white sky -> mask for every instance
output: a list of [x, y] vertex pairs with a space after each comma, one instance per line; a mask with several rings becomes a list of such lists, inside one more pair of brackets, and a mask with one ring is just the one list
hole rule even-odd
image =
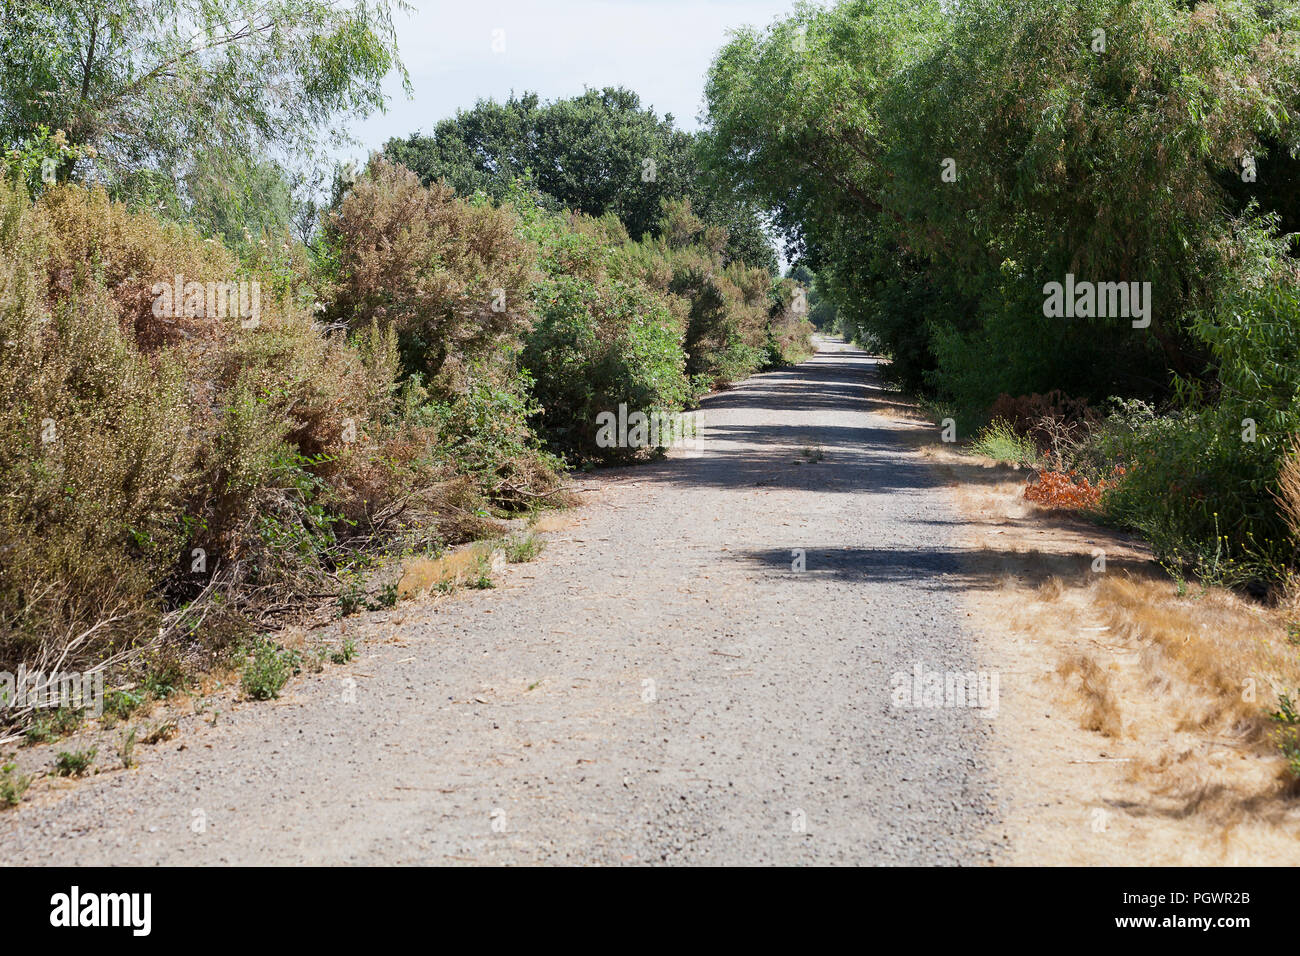
[[[792, 9], [794, 0], [462, 0], [414, 0], [415, 12], [396, 17], [400, 53], [411, 77], [413, 92], [409, 101], [393, 76], [386, 83], [390, 98], [388, 112], [352, 124], [349, 131], [362, 142], [364, 154], [381, 147], [390, 137], [431, 130], [436, 122], [484, 98], [505, 99], [512, 92], [536, 91], [546, 100], [580, 94], [584, 87], [626, 86], [660, 114], [672, 113], [679, 128], [697, 130], [705, 74], [714, 54], [726, 41], [727, 30], [748, 24], [763, 26]], [[504, 52], [492, 52], [495, 30], [504, 31]]]

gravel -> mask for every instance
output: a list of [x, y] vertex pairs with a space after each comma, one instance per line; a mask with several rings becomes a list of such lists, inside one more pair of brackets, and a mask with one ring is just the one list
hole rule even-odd
[[[972, 641], [962, 630], [956, 553], [949, 543], [955, 514], [938, 479], [873, 400], [878, 390], [875, 360], [851, 347], [827, 341], [816, 358], [793, 369], [760, 375], [704, 402], [702, 452], [587, 476], [577, 482], [585, 501], [536, 562], [509, 566], [497, 588], [349, 619], [344, 625], [361, 649], [357, 661], [293, 680], [279, 702], [241, 704], [215, 721], [187, 717], [180, 737], [136, 752], [141, 766], [48, 789], [0, 819], [0, 855], [9, 863], [166, 864], [682, 863], [687, 864], [984, 864], [995, 859], [990, 720], [973, 708], [893, 706], [893, 674], [977, 670]], [[803, 549], [806, 571], [792, 570], [795, 549]]]

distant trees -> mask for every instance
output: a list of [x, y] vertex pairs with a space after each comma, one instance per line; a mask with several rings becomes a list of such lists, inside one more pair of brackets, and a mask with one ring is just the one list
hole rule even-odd
[[[1166, 1], [1064, 3], [1056, 0], [941, 2], [846, 2], [828, 11], [809, 7], [766, 30], [742, 32], [717, 56], [707, 84], [709, 165], [770, 209], [794, 251], [842, 293], [837, 304], [846, 320], [884, 340], [902, 380], [971, 405], [986, 405], [1001, 392], [1022, 393], [1060, 388], [1099, 399], [1112, 392], [1158, 394], [1171, 373], [1198, 376], [1206, 371], [1207, 350], [1190, 329], [1191, 312], [1206, 305], [1223, 262], [1215, 253], [1230, 232], [1223, 181], [1239, 181], [1247, 160], [1272, 173], [1287, 169], [1297, 95], [1297, 4], [1190, 6]], [[1042, 286], [1069, 273], [1099, 281], [1152, 281], [1157, 296], [1151, 326], [1139, 335], [1122, 320], [1048, 324], [1041, 321]], [[1293, 202], [1275, 190], [1255, 189], [1251, 197], [1260, 202]]]
[[536, 190], [543, 204], [553, 209], [568, 208], [594, 216], [614, 213], [634, 239], [656, 231], [663, 200], [689, 198], [697, 213], [727, 231], [727, 255], [774, 271], [777, 261], [755, 205], [735, 198], [729, 187], [721, 187], [699, 168], [697, 138], [674, 127], [671, 115], [660, 118], [652, 109], [643, 108], [636, 93], [622, 88], [608, 88], [546, 103], [530, 93], [499, 103], [488, 99], [437, 124], [432, 133], [388, 141], [385, 155], [417, 172], [426, 183], [442, 178], [462, 196], [481, 190], [500, 202], [517, 179], [524, 179]]

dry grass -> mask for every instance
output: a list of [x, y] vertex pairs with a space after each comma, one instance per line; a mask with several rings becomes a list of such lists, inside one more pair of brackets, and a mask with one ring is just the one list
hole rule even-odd
[[1300, 541], [1300, 436], [1293, 439], [1290, 453], [1286, 457], [1280, 470], [1278, 481], [1279, 491], [1276, 496], [1288, 526], [1294, 537]]
[[398, 586], [399, 598], [406, 599], [434, 592], [442, 592], [481, 581], [484, 575], [489, 575], [504, 562], [504, 558], [491, 543], [485, 542], [450, 552], [436, 558], [414, 558], [405, 562]]
[[1086, 710], [1080, 726], [1085, 729], [1097, 732], [1106, 737], [1117, 738], [1123, 736], [1123, 724], [1120, 705], [1113, 686], [1110, 671], [1099, 664], [1095, 656], [1088, 653], [1081, 652], [1068, 655], [1058, 666], [1057, 673], [1067, 684], [1072, 686], [1084, 701]]
[[[1300, 809], [1269, 714], [1277, 705], [1277, 692], [1300, 687], [1300, 652], [1287, 640], [1287, 622], [1300, 616], [1300, 590], [1291, 606], [1267, 607], [1219, 588], [1180, 594], [1140, 541], [1095, 525], [1067, 510], [1045, 509], [1023, 499], [1026, 473], [967, 455], [941, 440], [938, 427], [887, 392], [870, 401], [943, 476], [965, 518], [955, 543], [962, 552], [963, 596], [983, 660], [1002, 673], [1002, 708], [995, 728], [1002, 746], [1001, 774], [1015, 784], [1006, 788], [1006, 815], [996, 835], [1008, 834], [1008, 862], [1037, 865], [1293, 864], [1300, 855]], [[1290, 484], [1283, 478], [1280, 502], [1300, 516], [1300, 450], [1289, 461]], [[1105, 555], [1104, 571], [1094, 562], [1099, 551]]]
[[568, 529], [573, 525], [576, 519], [568, 514], [554, 511], [538, 512], [529, 522], [529, 528], [533, 531], [539, 533], [550, 533]]
[[1222, 589], [1209, 589], [1198, 595], [1179, 597], [1168, 581], [1109, 578], [1097, 584], [1095, 603], [1116, 635], [1153, 651], [1142, 658], [1149, 677], [1168, 682], [1181, 727], [1256, 742], [1266, 740], [1269, 723], [1265, 711], [1276, 707], [1277, 693], [1300, 683], [1300, 670], [1293, 650], [1287, 650], [1285, 622], [1279, 610], [1268, 609]]

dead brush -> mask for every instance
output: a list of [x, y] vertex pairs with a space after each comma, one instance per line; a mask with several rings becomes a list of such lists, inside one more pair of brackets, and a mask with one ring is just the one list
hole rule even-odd
[[1296, 541], [1300, 541], [1300, 436], [1294, 436], [1290, 449], [1283, 459], [1277, 479], [1278, 489], [1274, 494], [1288, 528]]

